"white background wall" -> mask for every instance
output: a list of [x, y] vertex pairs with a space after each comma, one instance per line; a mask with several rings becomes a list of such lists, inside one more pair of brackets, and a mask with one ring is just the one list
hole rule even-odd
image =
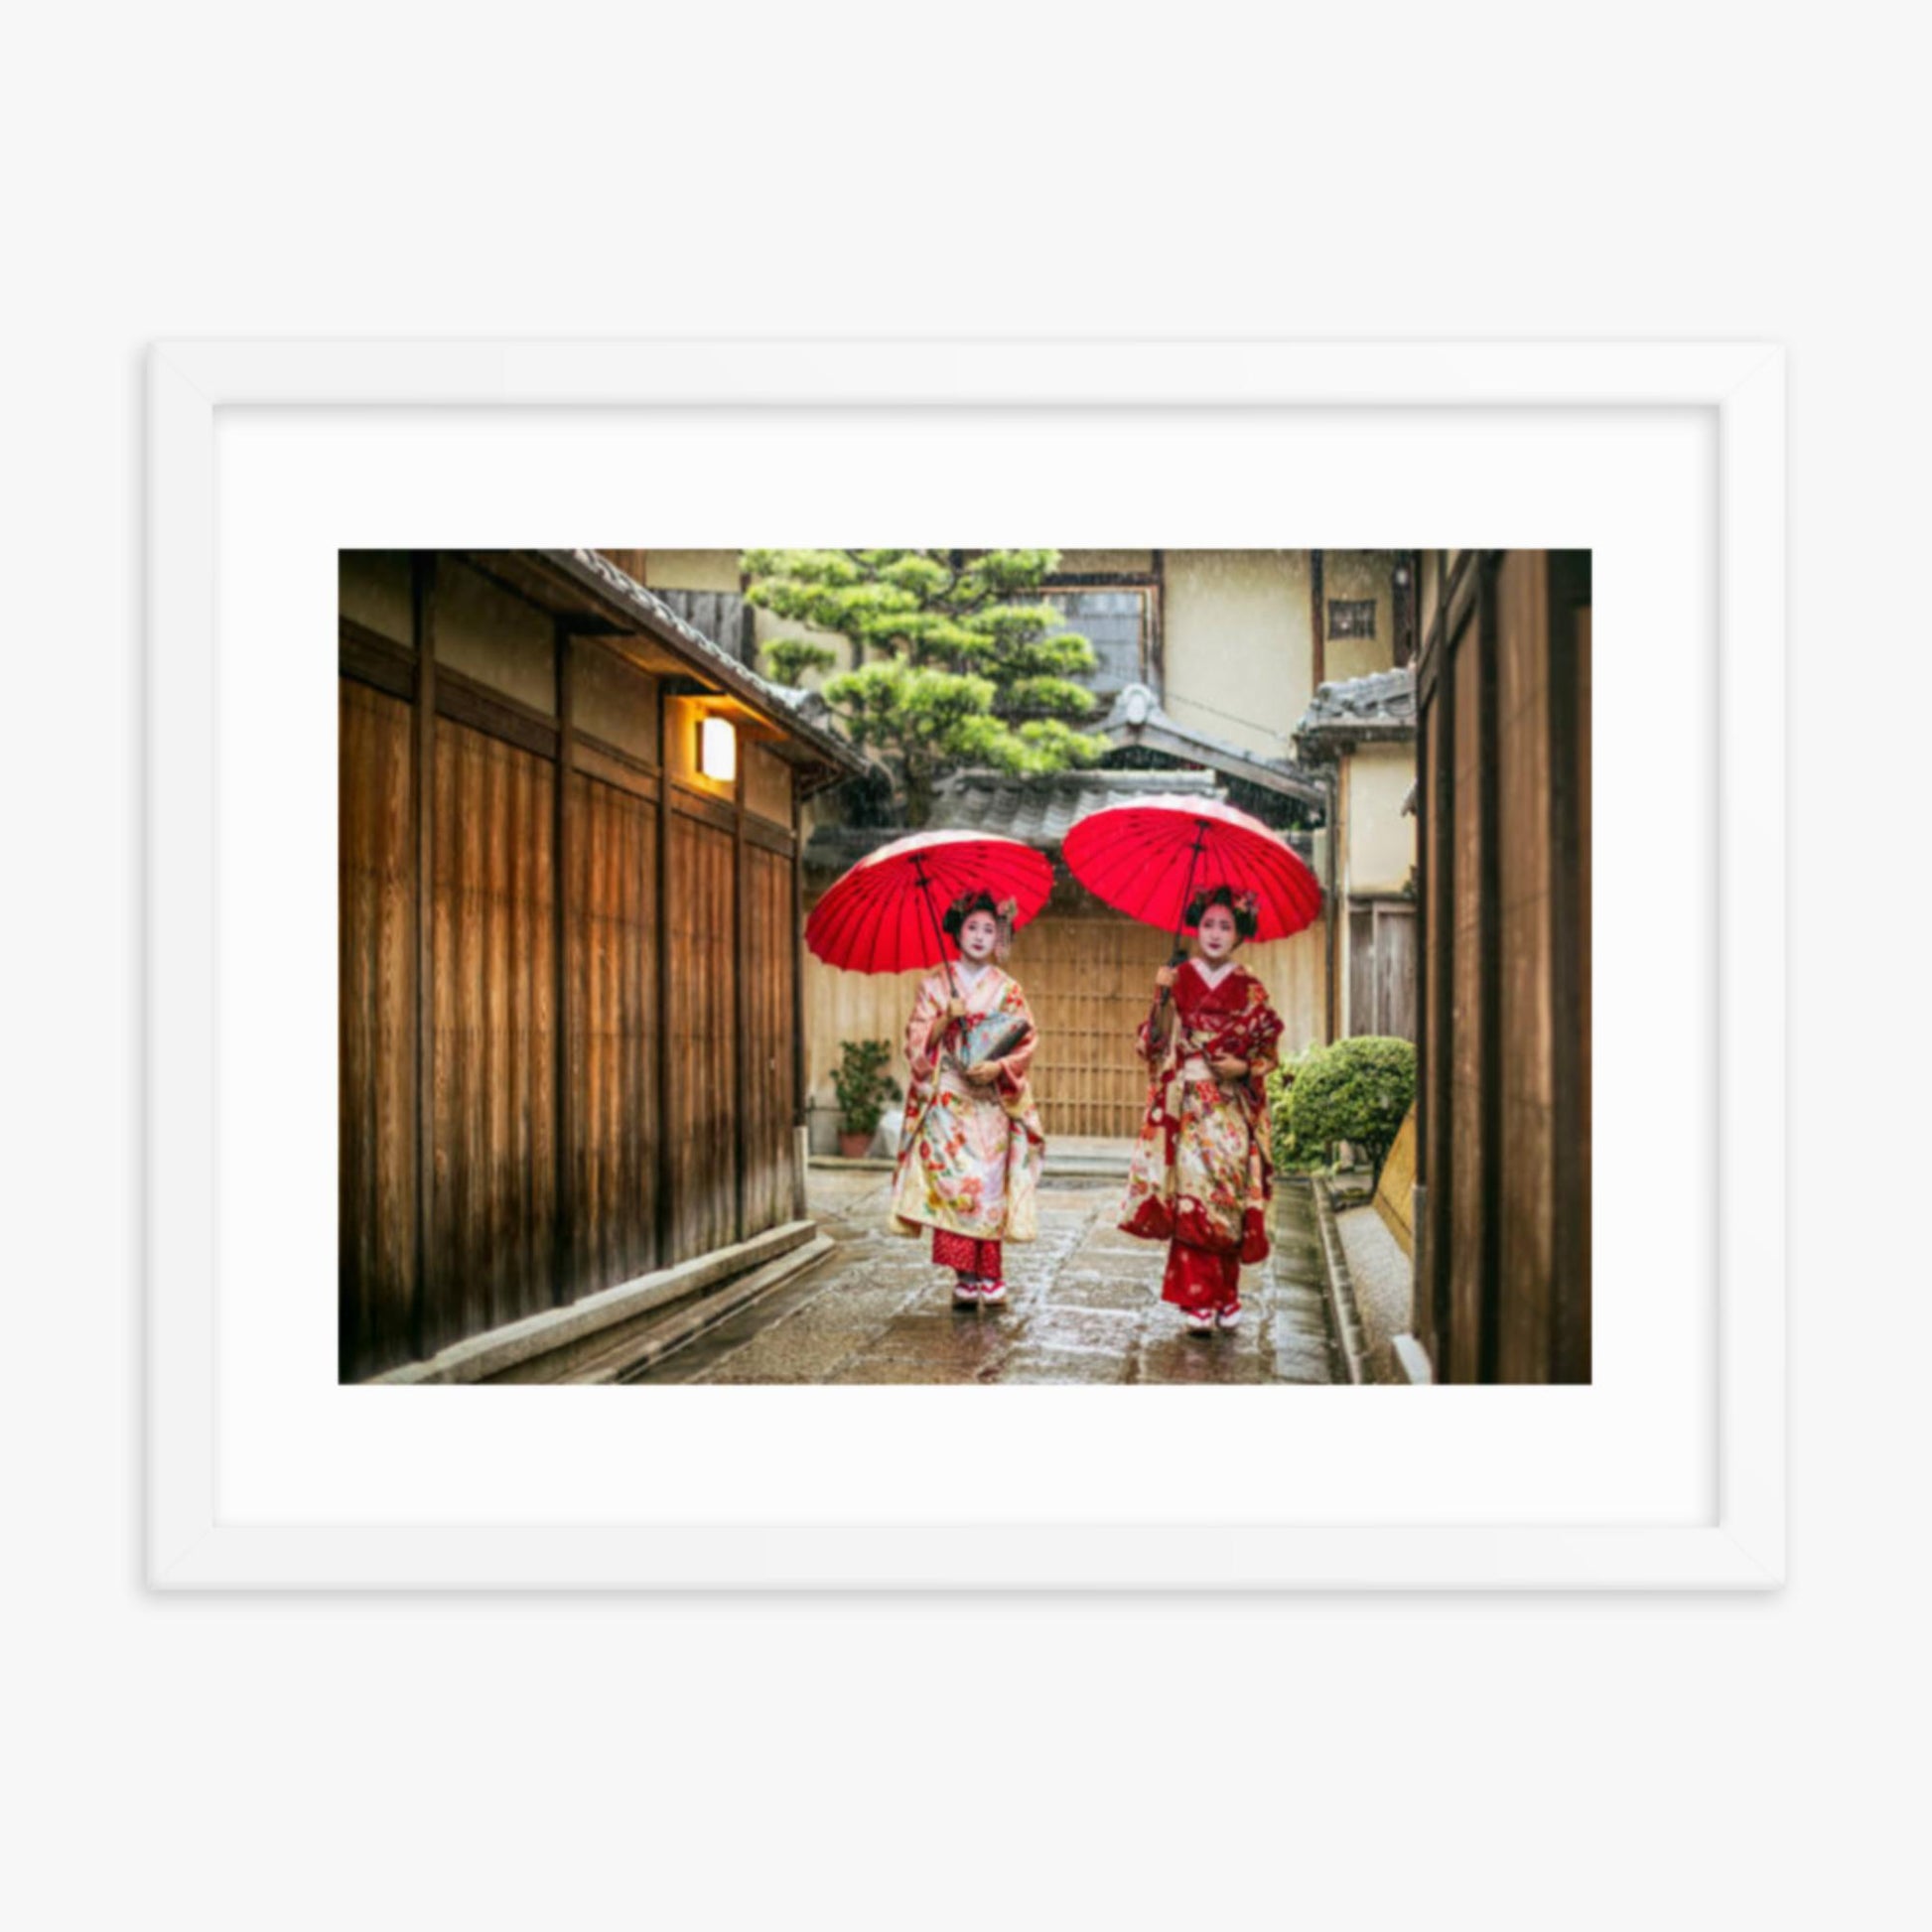
[[1416, 864], [1416, 819], [1401, 809], [1417, 773], [1415, 741], [1411, 740], [1393, 744], [1373, 743], [1360, 747], [1348, 761], [1346, 810], [1348, 831], [1344, 890], [1359, 895], [1400, 892]]
[[[1135, 8], [1095, 36], [1091, 11], [983, 6], [970, 33], [899, 7], [609, 13], [556, 5], [533, 23], [392, 5], [285, 15], [184, 2], [164, 9], [32, 10], [12, 30], [5, 468], [9, 549], [5, 1190], [9, 1857], [0, 1888], [23, 1925], [1393, 1925], [1451, 1910], [1490, 1926], [1900, 1925], [1922, 1908], [1905, 1848], [1922, 1834], [1925, 1233], [1863, 1189], [1880, 1161], [1922, 1171], [1926, 1049], [1908, 972], [1890, 1014], [1852, 998], [1875, 905], [1920, 871], [1925, 625], [1894, 621], [1917, 579], [1928, 414], [1915, 181], [1928, 163], [1918, 65], [1887, 44], [1895, 10], [1855, 2], [1773, 39], [1761, 8], [1641, 4], [1559, 19], [1543, 5], [1413, 8], [1389, 17]], [[140, 1426], [133, 1050], [141, 348], [155, 335], [1077, 334], [1126, 326], [1143, 335], [1774, 337], [1791, 350], [1795, 1051], [1792, 1064], [1793, 1582], [1768, 1600], [1364, 1600], [1172, 1605], [152, 1599], [139, 1587]], [[1128, 246], [1125, 276], [1052, 248], [1078, 213]], [[1096, 141], [1079, 100], [1143, 105], [1151, 139]], [[832, 56], [865, 105], [836, 113], [807, 67]], [[952, 138], [987, 121], [989, 95], [1026, 119], [1025, 139]], [[1856, 826], [1828, 787], [1845, 757], [1863, 773]], [[879, 268], [839, 269], [856, 229], [884, 251]]]

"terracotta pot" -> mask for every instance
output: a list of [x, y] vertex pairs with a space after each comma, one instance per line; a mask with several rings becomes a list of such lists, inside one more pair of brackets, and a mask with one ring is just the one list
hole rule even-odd
[[840, 1132], [839, 1145], [841, 1157], [847, 1159], [863, 1159], [870, 1148], [873, 1138], [872, 1133], [852, 1133]]

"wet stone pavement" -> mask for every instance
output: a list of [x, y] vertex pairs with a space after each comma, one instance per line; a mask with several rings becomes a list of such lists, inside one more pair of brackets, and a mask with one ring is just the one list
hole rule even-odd
[[774, 1292], [707, 1332], [636, 1379], [645, 1383], [1316, 1384], [1331, 1381], [1333, 1366], [1311, 1199], [1305, 1184], [1283, 1182], [1275, 1203], [1274, 1252], [1266, 1263], [1242, 1270], [1243, 1318], [1237, 1331], [1200, 1336], [1185, 1333], [1177, 1311], [1158, 1300], [1166, 1248], [1128, 1237], [1113, 1226], [1122, 1190], [1119, 1181], [1064, 1182], [1040, 1189], [1037, 1240], [1006, 1248], [1010, 1300], [1004, 1308], [953, 1310], [950, 1274], [932, 1267], [929, 1237], [914, 1241], [889, 1231], [887, 1210], [890, 1175], [877, 1172], [813, 1170], [809, 1209], [835, 1244], [832, 1254]]

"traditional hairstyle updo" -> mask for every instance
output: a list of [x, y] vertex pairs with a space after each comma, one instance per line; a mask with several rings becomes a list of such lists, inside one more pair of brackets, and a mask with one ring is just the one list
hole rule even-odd
[[989, 892], [975, 889], [963, 895], [950, 905], [941, 922], [944, 931], [957, 945], [965, 922], [973, 914], [983, 911], [994, 917], [996, 931], [993, 957], [1003, 964], [1009, 956], [1018, 909], [1015, 898], [997, 901]]
[[1192, 898], [1185, 909], [1184, 920], [1186, 928], [1197, 930], [1206, 910], [1217, 904], [1228, 907], [1234, 920], [1238, 940], [1245, 941], [1253, 939], [1258, 929], [1258, 900], [1253, 893], [1238, 893], [1227, 884], [1204, 889]]
[[983, 911], [994, 917], [998, 924], [1000, 909], [991, 894], [984, 891], [969, 891], [954, 901], [947, 910], [941, 922], [945, 935], [957, 941], [967, 918], [976, 912]]

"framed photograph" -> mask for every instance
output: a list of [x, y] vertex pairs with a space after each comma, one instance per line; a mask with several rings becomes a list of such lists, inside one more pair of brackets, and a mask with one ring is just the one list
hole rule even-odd
[[148, 1558], [156, 1588], [962, 1589], [1769, 1588], [1783, 1578], [1783, 356], [1764, 345], [671, 342], [613, 345], [165, 344], [149, 362]]

